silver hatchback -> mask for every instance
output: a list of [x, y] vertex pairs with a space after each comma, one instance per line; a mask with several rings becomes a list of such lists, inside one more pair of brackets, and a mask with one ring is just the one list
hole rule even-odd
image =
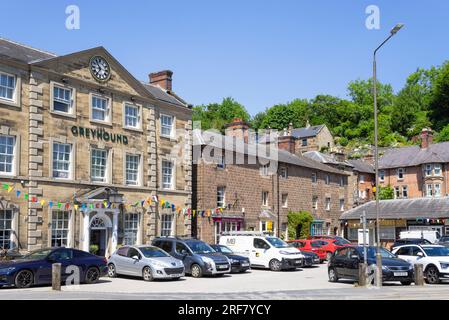
[[141, 277], [146, 281], [151, 281], [154, 279], [178, 279], [185, 275], [185, 271], [183, 262], [171, 256], [160, 248], [148, 245], [142, 245], [140, 246], [124, 246], [116, 250], [108, 260], [108, 277], [115, 277], [119, 275], [137, 276]]

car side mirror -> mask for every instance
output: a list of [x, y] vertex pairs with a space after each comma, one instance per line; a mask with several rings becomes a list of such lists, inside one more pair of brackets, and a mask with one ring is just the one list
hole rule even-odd
[[133, 256], [132, 259], [136, 260], [140, 260], [141, 259], [137, 256]]
[[351, 255], [351, 259], [354, 259], [359, 260], [360, 259], [358, 255]]
[[417, 255], [418, 257], [422, 258], [424, 256], [422, 252], [418, 252]]

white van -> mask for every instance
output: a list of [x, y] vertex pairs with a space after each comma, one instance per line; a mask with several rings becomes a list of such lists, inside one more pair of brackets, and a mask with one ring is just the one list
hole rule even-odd
[[252, 232], [230, 232], [228, 233], [223, 233], [220, 239], [220, 245], [224, 245], [229, 247], [237, 254], [248, 257], [252, 267], [268, 268], [273, 271], [277, 271], [289, 269], [295, 269], [303, 265], [304, 255], [297, 249], [290, 246], [282, 240], [276, 237], [268, 236], [262, 233]]
[[434, 230], [412, 230], [408, 231], [404, 231], [400, 233], [400, 239], [425, 239], [431, 242], [432, 243], [436, 243], [437, 241], [441, 236], [439, 232]]

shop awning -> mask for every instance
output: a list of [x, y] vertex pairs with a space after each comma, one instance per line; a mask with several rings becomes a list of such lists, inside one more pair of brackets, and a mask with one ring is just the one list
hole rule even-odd
[[[414, 220], [418, 218], [432, 218], [436, 219], [443, 218], [449, 218], [449, 197], [443, 197], [441, 198], [423, 198], [407, 199], [385, 200], [381, 200], [379, 206], [381, 219], [407, 219]], [[376, 219], [376, 212], [375, 201], [371, 201], [361, 206], [349, 210], [342, 214], [339, 220], [358, 220], [365, 210], [368, 219]]]

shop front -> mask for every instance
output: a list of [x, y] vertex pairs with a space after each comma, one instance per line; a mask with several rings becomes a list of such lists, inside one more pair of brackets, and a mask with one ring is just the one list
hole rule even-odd
[[244, 222], [244, 217], [242, 216], [238, 216], [230, 215], [228, 216], [212, 216], [212, 218], [214, 226], [214, 241], [215, 243], [219, 243], [219, 239], [221, 234], [225, 232], [232, 232], [239, 231], [243, 230]]

